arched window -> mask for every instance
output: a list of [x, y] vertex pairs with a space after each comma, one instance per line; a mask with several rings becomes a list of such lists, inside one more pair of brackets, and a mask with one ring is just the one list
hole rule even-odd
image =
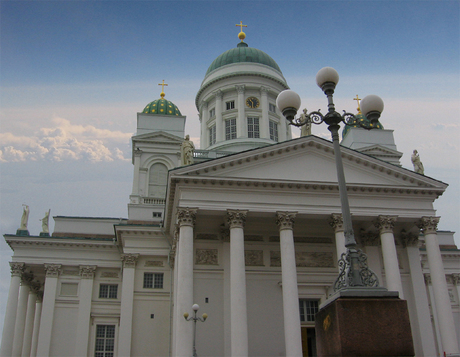
[[166, 194], [167, 177], [168, 171], [167, 167], [163, 164], [159, 163], [155, 163], [150, 167], [149, 174], [149, 197], [162, 198], [164, 199]]

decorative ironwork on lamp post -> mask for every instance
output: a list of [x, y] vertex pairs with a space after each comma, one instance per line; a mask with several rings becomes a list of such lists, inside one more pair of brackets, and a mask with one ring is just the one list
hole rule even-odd
[[193, 334], [193, 352], [192, 357], [198, 357], [196, 350], [196, 322], [199, 321], [203, 322], [207, 319], [208, 315], [204, 313], [201, 318], [196, 316], [198, 309], [199, 311], [199, 305], [195, 303], [192, 307], [194, 314], [193, 316], [189, 317], [189, 315], [187, 312], [183, 315], [186, 321], [191, 321], [191, 319], [194, 323]]
[[361, 102], [361, 110], [370, 122], [369, 124], [352, 114], [344, 111], [342, 115], [336, 112], [333, 100], [333, 94], [339, 79], [337, 71], [330, 67], [323, 67], [316, 75], [317, 84], [323, 91], [328, 99], [328, 112], [324, 116], [319, 110], [307, 113], [306, 109], [299, 119], [295, 117], [301, 103], [300, 96], [292, 90], [284, 90], [277, 96], [276, 104], [290, 124], [299, 127], [308, 124], [320, 124], [324, 122], [328, 125], [328, 129], [331, 133], [335, 156], [342, 213], [343, 218], [346, 253], [342, 254], [339, 260], [339, 275], [334, 284], [334, 291], [348, 288], [379, 287], [377, 275], [367, 267], [367, 256], [357, 246], [353, 230], [340, 147], [339, 140], [339, 122], [349, 126], [358, 126], [368, 130], [376, 128], [384, 105], [382, 99], [375, 95], [366, 96]]

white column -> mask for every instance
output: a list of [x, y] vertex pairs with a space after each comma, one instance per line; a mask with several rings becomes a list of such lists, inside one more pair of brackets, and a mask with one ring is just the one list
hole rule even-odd
[[38, 341], [39, 331], [41, 318], [42, 306], [43, 296], [43, 292], [38, 292], [37, 295], [36, 303], [34, 320], [34, 324], [32, 336], [31, 348], [30, 357], [35, 357], [37, 353]]
[[418, 324], [411, 324], [413, 330], [417, 330], [420, 337], [420, 346], [415, 346], [417, 354], [417, 348], [420, 348], [423, 352], [419, 355], [430, 356], [436, 356], [436, 349], [433, 338], [434, 334], [432, 326], [428, 300], [423, 273], [420, 262], [419, 240], [417, 235], [409, 234], [402, 234], [401, 236], [403, 243], [406, 247], [410, 271], [410, 278]]
[[343, 253], [346, 253], [345, 240], [343, 224], [343, 219], [342, 214], [331, 214], [328, 224], [334, 229], [335, 233], [336, 248], [337, 256], [337, 262], [341, 257]]
[[238, 116], [236, 121], [237, 129], [237, 138], [243, 137], [247, 137], [247, 127], [245, 113], [245, 99], [244, 101], [245, 86], [243, 85], [239, 85], [235, 86], [238, 94], [237, 99]]
[[302, 350], [301, 331], [299, 309], [299, 305], [295, 251], [293, 232], [293, 228], [296, 212], [277, 212], [277, 222], [280, 232], [280, 249], [281, 257], [282, 279], [283, 306], [284, 318], [284, 329], [286, 353], [285, 357], [302, 357]]
[[26, 318], [28, 301], [30, 290], [29, 283], [32, 281], [33, 275], [29, 273], [24, 272], [22, 275], [22, 279], [20, 288], [19, 293], [18, 305], [15, 326], [13, 342], [12, 356], [21, 356], [24, 337], [25, 323]]
[[224, 132], [224, 127], [222, 117], [222, 98], [223, 94], [221, 90], [215, 91], [216, 101], [215, 113], [216, 117], [216, 143], [223, 141], [225, 137]]
[[265, 87], [260, 87], [261, 101], [262, 117], [259, 122], [260, 128], [260, 138], [268, 139], [270, 138], [269, 127], [269, 117], [268, 112], [269, 114], [268, 92], [270, 91], [269, 88]]
[[452, 279], [457, 291], [457, 296], [460, 301], [460, 274], [452, 274]]
[[448, 356], [460, 356], [460, 354], [452, 311], [443, 264], [436, 231], [439, 217], [422, 217], [418, 227], [422, 228], [425, 238], [425, 243], [433, 288], [434, 296], [439, 323], [439, 326], [444, 352]]
[[75, 353], [76, 356], [84, 356], [88, 355], [88, 347], [91, 311], [92, 302], [93, 282], [94, 274], [96, 270], [96, 266], [80, 266], [80, 286], [78, 314], [76, 338]]
[[379, 229], [381, 241], [384, 264], [386, 283], [388, 290], [393, 291], [398, 291], [400, 299], [404, 299], [401, 277], [397, 255], [395, 241], [393, 233], [393, 229], [397, 216], [379, 216], [377, 221], [375, 222], [375, 226]]
[[426, 286], [427, 286], [430, 300], [431, 309], [431, 313], [433, 317], [433, 321], [435, 333], [436, 340], [438, 348], [438, 354], [436, 355], [441, 355], [441, 351], [443, 351], [442, 344], [441, 336], [440, 335], [439, 324], [438, 315], [436, 309], [436, 307], [431, 280], [431, 275], [429, 274], [424, 274], [424, 278]]
[[178, 245], [179, 233], [179, 227], [176, 223], [175, 228], [173, 242], [171, 249], [170, 258], [170, 262], [174, 267], [173, 293], [172, 322], [171, 320], [172, 326], [172, 334], [170, 344], [171, 342], [171, 357], [176, 355], [175, 351], [176, 341], [176, 314], [175, 309], [177, 305], [177, 288], [178, 274], [177, 276], [178, 269], [178, 265], [179, 259], [177, 258], [179, 253]]
[[231, 210], [227, 210], [227, 220], [230, 230], [230, 289], [231, 337], [231, 355], [235, 357], [248, 357], [248, 336], [247, 313], [246, 290], [245, 267], [244, 234], [243, 230], [247, 214], [247, 211]]
[[24, 336], [23, 340], [22, 351], [21, 356], [28, 357], [30, 356], [32, 339], [33, 330], [36, 304], [36, 297], [37, 289], [30, 288], [28, 299], [27, 308], [27, 312], [25, 322]]
[[25, 263], [10, 262], [11, 275], [11, 279], [7, 302], [3, 331], [2, 336], [2, 341], [0, 349], [0, 356], [5, 357], [9, 357], [12, 353], [13, 341], [17, 311], [19, 291], [21, 276], [24, 271], [25, 267]]
[[[140, 170], [140, 163], [142, 152], [142, 150], [137, 149], [133, 151], [134, 161], [134, 169], [133, 180], [132, 193], [131, 195], [135, 196], [139, 196], [139, 184], [140, 176], [139, 178]], [[136, 202], [132, 202], [135, 203], [139, 203], [137, 200]]]
[[50, 356], [50, 350], [54, 316], [56, 294], [57, 290], [58, 278], [61, 271], [61, 265], [55, 264], [45, 264], [46, 275], [44, 292], [42, 312], [40, 324], [40, 331], [38, 341], [37, 356], [44, 357]]
[[209, 119], [209, 113], [208, 104], [205, 102], [202, 103], [200, 116], [201, 128], [201, 129], [200, 149], [206, 149], [209, 145], [209, 139], [207, 123]]
[[191, 314], [191, 308], [193, 304], [193, 259], [194, 255], [193, 246], [193, 229], [195, 222], [197, 209], [191, 208], [178, 208], [177, 218], [179, 226], [178, 256], [175, 259], [178, 260], [177, 285], [177, 304], [175, 310], [175, 357], [187, 357], [191, 355], [193, 351], [193, 323], [186, 321], [182, 315], [187, 312]]
[[130, 254], [121, 254], [121, 259], [123, 263], [123, 269], [122, 292], [121, 298], [120, 321], [118, 344], [118, 355], [125, 357], [131, 355], [132, 327], [133, 312], [134, 290], [135, 266], [140, 254]]
[[231, 322], [230, 299], [231, 292], [230, 283], [230, 233], [229, 229], [225, 228], [221, 231], [223, 243], [222, 244], [222, 251], [224, 275], [224, 285], [223, 289], [224, 293], [223, 309], [224, 317], [224, 356], [227, 357], [233, 356], [231, 354]]

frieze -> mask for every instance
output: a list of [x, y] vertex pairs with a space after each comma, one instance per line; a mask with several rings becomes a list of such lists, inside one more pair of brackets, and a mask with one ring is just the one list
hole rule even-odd
[[59, 264], [46, 264], [45, 263], [44, 268], [46, 272], [46, 277], [52, 277], [57, 278], [61, 272], [61, 267], [63, 267]]
[[11, 271], [11, 276], [21, 276], [25, 269], [25, 263], [21, 262], [9, 262]]
[[146, 261], [144, 265], [146, 267], [164, 267], [164, 262], [162, 261]]
[[218, 240], [218, 236], [217, 234], [199, 233], [196, 235], [196, 239], [199, 240]]
[[117, 272], [102, 272], [100, 276], [102, 277], [100, 278], [118, 278], [119, 276]]
[[263, 241], [263, 236], [261, 235], [245, 235], [244, 238], [245, 241]]
[[280, 251], [270, 251], [270, 266], [273, 267], [281, 267], [281, 256]]
[[195, 264], [200, 265], [218, 265], [218, 249], [196, 249], [196, 253]]
[[263, 257], [263, 250], [245, 250], [245, 265], [248, 266], [264, 266]]
[[332, 238], [322, 237], [303, 237], [295, 236], [294, 238], [294, 242], [296, 243], [300, 243], [319, 244], [329, 244], [333, 243], [333, 242]]
[[61, 275], [76, 276], [80, 275], [80, 272], [77, 270], [75, 270], [63, 269]]
[[296, 267], [334, 267], [334, 261], [332, 252], [296, 252], [295, 256], [296, 258]]

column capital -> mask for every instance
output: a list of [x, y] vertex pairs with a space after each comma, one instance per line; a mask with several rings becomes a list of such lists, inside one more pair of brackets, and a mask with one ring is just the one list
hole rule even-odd
[[454, 285], [459, 286], [460, 284], [460, 274], [456, 273], [454, 273], [453, 275], [452, 273], [452, 277], [453, 283]]
[[135, 268], [139, 255], [138, 253], [128, 253], [126, 254], [121, 254], [121, 259], [125, 268]]
[[419, 242], [419, 236], [416, 234], [409, 232], [404, 231], [406, 230], [402, 230], [400, 234], [401, 242], [404, 248], [405, 248], [408, 246], [418, 246]]
[[38, 296], [40, 292], [40, 290], [42, 286], [42, 284], [37, 281], [30, 283], [30, 287], [31, 291], [37, 295]]
[[21, 277], [21, 283], [26, 285], [30, 286], [34, 278], [34, 277], [33, 273], [29, 272], [23, 272], [23, 273]]
[[328, 222], [330, 226], [334, 229], [335, 233], [342, 232], [344, 231], [343, 222], [343, 218], [342, 214], [338, 214], [332, 213], [334, 214], [331, 214], [329, 219]]
[[140, 157], [142, 155], [143, 151], [138, 148], [135, 150], [133, 150], [133, 153], [135, 157]]
[[230, 228], [244, 228], [245, 223], [248, 211], [246, 210], [234, 210], [228, 209], [227, 212], [227, 222]]
[[220, 99], [221, 100], [223, 96], [223, 94], [222, 90], [218, 90], [214, 92], [214, 94], [216, 98], [216, 99]]
[[46, 277], [52, 277], [57, 278], [61, 272], [62, 265], [60, 264], [44, 264], [44, 268], [46, 273]]
[[245, 86], [243, 85], [236, 85], [235, 87], [239, 95], [240, 94], [244, 94], [245, 90]]
[[83, 279], [92, 279], [94, 278], [94, 274], [96, 270], [97, 267], [95, 266], [79, 266], [79, 272], [82, 280]]
[[177, 216], [178, 223], [180, 227], [183, 226], [189, 226], [193, 227], [195, 225], [196, 219], [197, 208], [193, 208], [185, 207], [187, 208], [178, 207]]
[[261, 86], [260, 89], [261, 94], [264, 95], [265, 95], [270, 92], [270, 88], [263, 86]]
[[424, 234], [435, 234], [437, 230], [437, 226], [439, 222], [440, 218], [441, 217], [429, 216], [423, 216], [417, 224], [418, 227], [422, 230]]
[[425, 273], [423, 274], [424, 276], [425, 284], [427, 285], [431, 285], [431, 275], [429, 273]]
[[277, 213], [276, 222], [279, 227], [280, 232], [281, 231], [287, 229], [288, 229], [292, 230], [293, 228], [297, 212], [286, 212], [278, 211]]
[[25, 263], [23, 262], [9, 262], [11, 271], [11, 276], [17, 276], [21, 277], [25, 269]]
[[379, 215], [377, 219], [374, 223], [374, 226], [379, 229], [379, 230], [381, 234], [386, 233], [393, 233], [393, 231], [394, 225], [397, 219], [397, 216], [389, 216]]
[[371, 246], [378, 246], [381, 242], [379, 238], [379, 233], [374, 231], [368, 231], [362, 230], [360, 233], [360, 237], [361, 243], [362, 245]]

